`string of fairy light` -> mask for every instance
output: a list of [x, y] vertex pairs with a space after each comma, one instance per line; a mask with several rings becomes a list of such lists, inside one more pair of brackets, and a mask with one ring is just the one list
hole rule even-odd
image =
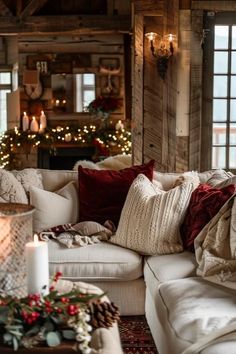
[[28, 153], [30, 149], [41, 145], [44, 146], [48, 146], [56, 155], [56, 146], [59, 144], [75, 144], [79, 146], [94, 145], [99, 149], [108, 151], [112, 149], [117, 153], [123, 154], [127, 154], [131, 153], [131, 132], [127, 129], [124, 128], [120, 129], [111, 128], [103, 129], [99, 128], [94, 125], [85, 125], [81, 127], [77, 126], [64, 126], [66, 127], [59, 126], [55, 128], [46, 128], [44, 132], [40, 132], [22, 131], [15, 127], [15, 129], [9, 130], [0, 135], [0, 168], [11, 168], [14, 164], [15, 157], [20, 148], [24, 150]]

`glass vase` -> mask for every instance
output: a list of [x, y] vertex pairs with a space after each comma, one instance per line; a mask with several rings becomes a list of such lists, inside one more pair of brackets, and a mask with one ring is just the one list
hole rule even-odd
[[26, 296], [26, 262], [24, 252], [26, 243], [32, 239], [33, 227], [32, 217], [34, 209], [31, 205], [15, 203], [0, 203], [0, 290], [6, 293], [13, 294], [18, 297]]

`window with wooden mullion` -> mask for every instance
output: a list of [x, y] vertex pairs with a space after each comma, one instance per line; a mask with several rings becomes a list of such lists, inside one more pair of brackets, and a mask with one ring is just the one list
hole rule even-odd
[[236, 26], [231, 24], [227, 25], [225, 24], [217, 24], [213, 27], [214, 31], [213, 42], [214, 40], [213, 49], [212, 72], [213, 76], [212, 85], [212, 121], [211, 154], [211, 168], [236, 169]]
[[0, 133], [2, 133], [7, 130], [7, 93], [10, 93], [12, 89], [12, 81], [11, 72], [4, 70], [0, 70]]

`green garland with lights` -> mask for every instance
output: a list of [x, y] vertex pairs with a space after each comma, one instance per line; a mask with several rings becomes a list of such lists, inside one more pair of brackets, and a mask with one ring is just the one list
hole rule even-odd
[[48, 146], [50, 150], [55, 152], [57, 144], [74, 144], [79, 146], [94, 145], [96, 148], [98, 157], [101, 156], [110, 156], [110, 150], [113, 150], [121, 154], [129, 154], [131, 151], [131, 133], [129, 129], [121, 129], [117, 130], [114, 128], [99, 128], [94, 125], [86, 125], [82, 126], [74, 125], [75, 126], [70, 126], [51, 128], [46, 128], [43, 133], [38, 132], [36, 133], [29, 131], [22, 131], [17, 128], [4, 132], [0, 137], [0, 168], [13, 169], [16, 155], [20, 148], [23, 148], [27, 154], [34, 147], [41, 146]]

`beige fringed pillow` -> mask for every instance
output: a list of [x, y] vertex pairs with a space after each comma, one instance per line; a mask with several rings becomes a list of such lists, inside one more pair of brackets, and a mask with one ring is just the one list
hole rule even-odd
[[196, 174], [190, 175], [183, 179], [183, 183], [168, 191], [161, 190], [155, 187], [144, 175], [140, 174], [133, 182], [129, 190], [121, 215], [116, 235], [111, 238], [110, 242], [133, 250], [146, 255], [167, 254], [181, 252], [183, 249], [179, 228], [183, 220], [192, 192], [199, 185], [199, 179]]
[[52, 192], [43, 190], [34, 186], [30, 186], [30, 204], [35, 207], [35, 211], [33, 217], [33, 228], [34, 232], [40, 232], [46, 229], [60, 225], [70, 223], [76, 223], [78, 219], [78, 201], [77, 190], [73, 181], [71, 181], [58, 191]]

